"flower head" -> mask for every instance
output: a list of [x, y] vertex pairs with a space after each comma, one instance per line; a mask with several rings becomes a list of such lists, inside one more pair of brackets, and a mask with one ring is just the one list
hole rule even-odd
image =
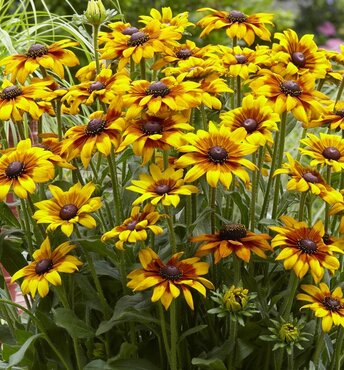
[[82, 266], [82, 262], [75, 257], [68, 254], [71, 251], [76, 248], [68, 242], [66, 242], [60, 245], [52, 251], [51, 248], [49, 238], [46, 238], [43, 242], [39, 250], [35, 251], [32, 256], [33, 260], [29, 265], [16, 272], [12, 277], [11, 282], [23, 277], [23, 281], [21, 285], [22, 292], [26, 294], [30, 293], [33, 299], [37, 291], [41, 297], [45, 297], [49, 292], [49, 283], [55, 286], [58, 286], [62, 284], [61, 278], [59, 273], [73, 273], [78, 270], [78, 266]]
[[143, 268], [132, 271], [127, 277], [132, 280], [126, 285], [135, 291], [141, 291], [149, 288], [154, 287], [152, 298], [152, 303], [160, 300], [167, 311], [173, 299], [179, 297], [181, 288], [186, 301], [190, 308], [194, 310], [194, 304], [190, 288], [194, 288], [205, 297], [206, 295], [206, 288], [210, 289], [214, 289], [213, 283], [201, 276], [208, 273], [209, 264], [205, 262], [200, 262], [198, 257], [194, 257], [183, 260], [179, 260], [183, 252], [174, 254], [170, 260], [166, 264], [162, 262], [159, 256], [150, 248], [140, 249], [139, 256], [140, 261]]

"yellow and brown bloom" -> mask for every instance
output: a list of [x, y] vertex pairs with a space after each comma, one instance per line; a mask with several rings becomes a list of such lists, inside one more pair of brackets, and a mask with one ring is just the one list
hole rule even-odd
[[307, 127], [308, 128], [320, 127], [322, 126], [329, 127], [331, 130], [338, 129], [344, 130], [344, 101], [337, 101], [336, 106], [334, 102], [327, 107], [326, 108], [325, 112], [321, 115], [319, 119], [311, 121]]
[[204, 256], [213, 253], [215, 263], [218, 263], [222, 259], [230, 255], [234, 252], [236, 256], [246, 262], [249, 262], [251, 257], [251, 252], [252, 252], [264, 259], [267, 258], [265, 251], [271, 251], [273, 250], [267, 241], [271, 237], [267, 234], [256, 234], [247, 230], [244, 225], [235, 223], [230, 223], [224, 225], [216, 234], [206, 234], [191, 238], [191, 242], [206, 242], [201, 245], [197, 251], [196, 256]]
[[135, 243], [139, 241], [143, 241], [147, 240], [148, 236], [147, 231], [151, 231], [154, 235], [158, 235], [163, 233], [163, 229], [156, 224], [162, 216], [159, 212], [156, 211], [154, 206], [150, 204], [146, 204], [143, 210], [138, 206], [133, 207], [131, 213], [130, 217], [125, 220], [121, 225], [115, 227], [111, 230], [102, 235], [101, 241], [106, 241], [113, 238], [119, 239], [115, 244], [116, 248], [124, 250], [124, 243]]
[[91, 114], [87, 125], [80, 125], [70, 128], [65, 134], [65, 138], [62, 145], [62, 153], [66, 153], [69, 161], [79, 155], [84, 167], [87, 168], [92, 157], [94, 150], [95, 149], [105, 156], [109, 156], [112, 150], [116, 150], [118, 147], [121, 140], [122, 131], [125, 129], [126, 124], [124, 120], [121, 116], [122, 111], [121, 97], [115, 96], [110, 105], [106, 114], [102, 111], [97, 111]]
[[100, 197], [96, 197], [90, 198], [95, 189], [95, 184], [89, 183], [83, 186], [78, 182], [67, 191], [63, 191], [59, 186], [49, 185], [49, 189], [53, 197], [52, 199], [40, 201], [34, 204], [39, 210], [34, 213], [33, 218], [39, 223], [48, 224], [47, 231], [53, 231], [60, 226], [62, 232], [69, 237], [72, 233], [75, 225], [79, 224], [87, 228], [94, 228], [96, 225], [96, 220], [89, 214], [99, 209], [102, 206]]
[[289, 163], [284, 163], [281, 168], [276, 170], [273, 175], [286, 174], [291, 177], [287, 184], [287, 190], [294, 190], [300, 192], [304, 192], [311, 191], [313, 194], [321, 196], [324, 193], [333, 189], [327, 183], [321, 175], [315, 168], [307, 166], [306, 167], [294, 159], [290, 153], [285, 153], [287, 157]]
[[326, 268], [332, 273], [340, 267], [338, 259], [334, 256], [334, 252], [339, 253], [343, 253], [343, 251], [334, 245], [326, 245], [323, 240], [325, 233], [324, 227], [321, 219], [312, 227], [308, 227], [306, 222], [299, 222], [287, 215], [280, 217], [284, 224], [284, 227], [276, 226], [270, 226], [270, 229], [278, 233], [272, 240], [271, 244], [273, 248], [280, 247], [282, 250], [276, 258], [276, 260], [284, 260], [284, 266], [286, 270], [293, 269], [297, 277], [301, 279], [306, 275], [309, 270], [315, 282], [319, 283], [322, 279]]
[[227, 36], [232, 39], [236, 38], [239, 39], [243, 39], [249, 45], [253, 44], [256, 36], [266, 41], [269, 41], [271, 34], [265, 25], [274, 25], [271, 21], [273, 17], [273, 14], [265, 13], [258, 13], [251, 15], [247, 15], [237, 10], [225, 11], [220, 11], [210, 8], [202, 8], [197, 11], [209, 11], [212, 13], [202, 18], [197, 24], [197, 25], [204, 29], [199, 36], [201, 37], [205, 36], [214, 30], [225, 28]]
[[344, 168], [344, 140], [340, 136], [320, 133], [320, 138], [312, 134], [307, 134], [307, 138], [301, 140], [300, 143], [308, 147], [306, 148], [298, 148], [301, 154], [309, 156], [313, 158], [309, 165], [314, 166], [318, 166], [316, 165], [325, 166], [326, 165], [331, 167], [334, 172], [341, 172]]
[[[333, 215], [338, 214], [342, 217], [341, 218], [339, 226], [339, 231], [342, 235], [344, 232], [344, 213], [343, 215], [344, 207], [344, 201], [343, 190], [339, 191], [338, 191], [334, 189], [330, 189], [329, 191], [324, 192], [324, 194], [322, 194], [322, 199], [330, 205], [331, 207], [329, 211], [329, 215]], [[342, 244], [338, 247], [342, 248]]]
[[151, 199], [151, 204], [156, 205], [160, 202], [165, 206], [173, 205], [176, 208], [180, 201], [180, 195], [189, 195], [198, 192], [198, 187], [191, 185], [186, 185], [183, 176], [183, 169], [176, 170], [172, 167], [168, 167], [165, 171], [161, 171], [157, 165], [151, 164], [149, 168], [151, 175], [145, 174], [140, 174], [140, 180], [132, 180], [132, 184], [126, 189], [142, 194], [142, 195], [133, 202], [134, 207], [148, 199]]
[[167, 311], [173, 299], [177, 298], [180, 294], [181, 289], [185, 299], [190, 308], [194, 310], [194, 304], [190, 288], [195, 289], [205, 297], [206, 295], [206, 288], [210, 289], [214, 289], [213, 283], [201, 276], [208, 273], [209, 268], [209, 264], [205, 262], [200, 262], [197, 257], [180, 260], [183, 252], [174, 254], [170, 260], [166, 264], [162, 262], [158, 255], [150, 248], [140, 249], [139, 258], [143, 268], [132, 271], [127, 277], [132, 280], [126, 285], [135, 291], [142, 291], [154, 287], [152, 298], [152, 302], [156, 302], [160, 300]]
[[255, 165], [247, 159], [243, 157], [256, 151], [257, 146], [244, 142], [246, 135], [246, 130], [242, 127], [232, 132], [223, 125], [218, 129], [213, 122], [209, 122], [209, 131], [198, 130], [196, 134], [192, 133], [188, 133], [184, 137], [189, 144], [181, 146], [178, 150], [186, 153], [179, 158], [176, 162], [176, 166], [184, 168], [188, 166], [193, 166], [187, 173], [185, 177], [185, 182], [193, 182], [206, 173], [206, 179], [211, 187], [216, 187], [219, 181], [227, 188], [231, 185], [233, 175], [238, 176], [248, 187], [250, 182], [249, 176], [244, 167], [254, 170], [256, 169]]
[[133, 81], [128, 92], [123, 98], [124, 106], [128, 108], [126, 115], [127, 119], [135, 118], [140, 114], [142, 110], [147, 109], [147, 113], [153, 115], [165, 110], [177, 111], [189, 109], [197, 106], [201, 104], [201, 91], [198, 83], [190, 81], [183, 81], [183, 77], [179, 76], [176, 78], [169, 76], [170, 77], [165, 77], [158, 81], [152, 82], [144, 80]]
[[123, 134], [123, 139], [118, 149], [119, 152], [124, 149], [129, 145], [133, 143], [133, 150], [135, 155], [142, 156], [143, 164], [145, 164], [151, 159], [155, 149], [166, 150], [172, 147], [178, 147], [185, 143], [182, 138], [185, 131], [189, 131], [193, 130], [193, 127], [187, 123], [187, 118], [181, 114], [173, 114], [166, 112], [158, 115], [159, 116], [145, 114], [145, 112], [140, 119], [130, 121], [127, 127]]
[[312, 285], [301, 285], [302, 290], [306, 293], [300, 293], [295, 297], [299, 300], [310, 302], [300, 308], [310, 308], [315, 314], [315, 316], [322, 319], [322, 330], [325, 332], [329, 332], [333, 325], [337, 326], [341, 325], [344, 328], [344, 304], [343, 293], [341, 287], [337, 287], [331, 292], [327, 284], [320, 282], [319, 287]]
[[321, 104], [329, 101], [328, 97], [315, 89], [315, 79], [310, 73], [297, 76], [282, 76], [272, 72], [269, 70], [261, 70], [260, 76], [250, 83], [250, 87], [256, 96], [265, 96], [273, 107], [275, 112], [281, 114], [285, 112], [291, 112], [299, 121], [307, 123], [310, 120], [319, 118], [320, 114], [324, 111], [323, 104]]
[[50, 181], [54, 177], [55, 173], [54, 166], [50, 160], [53, 155], [51, 152], [37, 147], [33, 147], [30, 138], [19, 142], [14, 150], [12, 150], [2, 155], [0, 159], [0, 201], [3, 201], [12, 187], [15, 194], [20, 198], [27, 198], [28, 194], [34, 193], [36, 189], [36, 183], [42, 183]]
[[229, 111], [221, 114], [220, 113], [221, 125], [227, 127], [231, 132], [241, 127], [245, 128], [246, 132], [246, 140], [250, 143], [259, 146], [264, 146], [266, 143], [273, 144], [273, 140], [272, 131], [278, 130], [276, 122], [280, 122], [280, 118], [278, 114], [273, 112], [272, 107], [267, 104], [267, 99], [262, 96], [256, 98], [250, 94], [243, 98], [241, 107]]
[[75, 54], [71, 51], [66, 49], [68, 47], [75, 46], [79, 43], [64, 39], [48, 46], [38, 43], [32, 45], [29, 49], [26, 54], [19, 54], [6, 57], [0, 61], [0, 66], [5, 65], [5, 75], [11, 74], [11, 81], [14, 82], [17, 80], [22, 84], [24, 83], [28, 75], [32, 73], [40, 67], [50, 70], [56, 73], [59, 77], [64, 78], [64, 66], [71, 67], [78, 65], [79, 61]]
[[67, 242], [60, 245], [52, 251], [49, 238], [46, 238], [43, 242], [39, 249], [34, 252], [32, 256], [33, 260], [31, 263], [15, 273], [12, 277], [11, 282], [13, 282], [21, 278], [24, 278], [20, 288], [24, 294], [31, 294], [32, 298], [34, 298], [37, 292], [41, 297], [45, 297], [49, 292], [49, 283], [55, 286], [58, 286], [62, 284], [60, 273], [73, 273], [78, 270], [78, 267], [82, 265], [82, 262], [75, 257], [69, 254], [67, 254], [77, 247]]

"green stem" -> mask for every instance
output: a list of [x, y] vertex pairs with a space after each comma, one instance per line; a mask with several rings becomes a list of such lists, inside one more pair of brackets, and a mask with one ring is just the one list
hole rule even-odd
[[[250, 228], [254, 233], [255, 223], [256, 201], [257, 197], [258, 187], [258, 171], [253, 171], [252, 174], [252, 190], [251, 194], [250, 211], [249, 209], [250, 215]], [[252, 155], [252, 161], [256, 166], [257, 158], [257, 154], [255, 151]]]
[[171, 339], [170, 366], [171, 370], [178, 370], [177, 361], [178, 363], [178, 351], [177, 344], [178, 338], [177, 323], [176, 306], [176, 302], [177, 301], [173, 300], [170, 307], [170, 327]]
[[55, 110], [57, 125], [58, 137], [59, 141], [61, 141], [63, 137], [63, 133], [62, 118], [62, 104], [60, 100], [58, 99], [56, 103], [56, 112]]
[[303, 221], [304, 216], [304, 212], [306, 205], [307, 192], [302, 192], [301, 194], [299, 207], [298, 218], [299, 221]]
[[26, 135], [25, 134], [23, 125], [24, 125], [22, 121], [15, 122], [14, 120], [14, 122], [16, 125], [18, 132], [20, 140], [22, 140], [26, 139]]
[[237, 97], [237, 106], [238, 108], [241, 104], [241, 77], [239, 76], [236, 77]]
[[214, 234], [215, 232], [215, 225], [216, 217], [215, 219], [216, 207], [216, 188], [209, 186], [209, 195], [210, 199], [209, 201], [211, 209], [212, 209], [211, 214], [211, 233]]
[[[325, 219], [324, 224], [325, 232], [328, 232], [329, 222], [329, 215], [330, 205], [327, 203], [326, 202], [325, 209]], [[331, 185], [331, 167], [329, 166], [327, 166], [326, 173], [326, 183], [329, 185]]]
[[173, 215], [169, 207], [165, 206], [164, 205], [165, 212], [167, 215], [167, 220], [169, 232], [169, 238], [170, 242], [171, 252], [172, 255], [176, 253], [177, 253], [177, 247], [174, 229], [173, 224]]
[[200, 108], [201, 114], [202, 128], [203, 130], [207, 130], [208, 128], [207, 115], [206, 113], [204, 104], [201, 104]]
[[[230, 341], [234, 341], [234, 344], [232, 349], [227, 358], [227, 370], [234, 370], [235, 368], [235, 358], [236, 348], [237, 326], [237, 322], [231, 320], [229, 324], [229, 329], [230, 327], [229, 334], [229, 339]], [[230, 317], [228, 317], [228, 320], [230, 320]]]
[[167, 356], [168, 362], [170, 365], [171, 367], [170, 348], [168, 340], [166, 324], [164, 310], [163, 312], [163, 307], [161, 303], [158, 303], [159, 316], [160, 320], [160, 324], [162, 333], [163, 341], [165, 348], [165, 352]]
[[144, 58], [142, 58], [140, 62], [140, 67], [141, 79], [144, 80], [146, 79], [146, 63]]
[[[119, 186], [117, 174], [117, 168], [116, 161], [114, 153], [111, 153], [107, 158], [108, 160], [110, 175], [112, 182], [113, 194], [114, 200], [114, 204], [116, 220], [116, 224], [120, 225], [124, 218], [123, 213], [121, 198], [119, 192]], [[111, 222], [111, 220], [108, 221]]]
[[96, 68], [97, 76], [100, 72], [100, 67], [98, 49], [98, 34], [100, 26], [101, 25], [93, 25], [93, 43], [94, 53], [96, 65]]
[[[301, 136], [299, 141], [303, 140], [306, 136], [307, 132], [307, 128], [303, 128]], [[299, 161], [301, 157], [301, 155], [300, 151], [298, 151], [296, 157], [296, 161]]]
[[336, 97], [336, 99], [334, 105], [334, 110], [337, 103], [340, 99], [344, 88], [344, 80], [342, 77], [341, 83], [340, 83]]
[[[318, 367], [319, 361], [321, 353], [325, 346], [324, 345], [324, 340], [325, 332], [321, 331], [320, 335], [318, 337], [315, 350], [313, 354], [312, 360], [316, 370]], [[320, 320], [319, 318], [318, 320]]]
[[240, 281], [241, 275], [241, 261], [233, 252], [233, 276], [234, 280], [233, 284], [237, 287]]
[[294, 300], [295, 293], [297, 289], [299, 282], [298, 278], [294, 272], [295, 271], [291, 271], [290, 277], [288, 285], [289, 289], [288, 295], [285, 298], [280, 313], [281, 311], [281, 316], [286, 320], [288, 320]]
[[289, 354], [287, 354], [287, 366], [288, 370], [294, 370], [294, 354], [293, 347], [291, 347], [291, 353]]
[[337, 336], [335, 344], [334, 352], [331, 361], [329, 370], [340, 370], [341, 368], [341, 359], [343, 352], [342, 347], [343, 349], [344, 331], [343, 327], [339, 326], [338, 327], [337, 332]]
[[25, 202], [25, 201], [21, 199], [21, 206], [24, 218], [25, 229], [25, 233], [27, 237], [29, 250], [30, 257], [32, 257], [34, 250], [32, 236], [30, 224], [30, 218], [26, 203]]

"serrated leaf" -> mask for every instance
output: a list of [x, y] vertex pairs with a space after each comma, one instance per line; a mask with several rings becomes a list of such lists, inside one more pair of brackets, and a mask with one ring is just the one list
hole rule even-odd
[[9, 359], [9, 366], [11, 366], [19, 364], [25, 357], [26, 352], [35, 341], [39, 338], [43, 336], [43, 334], [41, 333], [39, 333], [28, 338], [25, 342], [16, 353], [12, 354]]
[[64, 328], [73, 338], [89, 338], [94, 337], [94, 332], [92, 328], [83, 321], [79, 319], [73, 311], [69, 309], [63, 308], [58, 308], [54, 310], [54, 315], [55, 321], [57, 326]]

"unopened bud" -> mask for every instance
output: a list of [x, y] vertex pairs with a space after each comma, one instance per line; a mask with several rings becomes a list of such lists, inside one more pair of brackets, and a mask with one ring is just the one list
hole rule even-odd
[[106, 10], [101, 0], [89, 0], [85, 14], [86, 17], [89, 23], [95, 26], [99, 25], [105, 20], [106, 16]]

